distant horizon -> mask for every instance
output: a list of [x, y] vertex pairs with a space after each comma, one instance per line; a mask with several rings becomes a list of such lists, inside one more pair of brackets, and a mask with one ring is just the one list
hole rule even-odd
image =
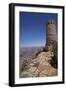
[[20, 40], [19, 44], [21, 48], [32, 47], [45, 47], [46, 41], [46, 31], [47, 27], [46, 29], [46, 23], [51, 19], [53, 19], [55, 21], [56, 27], [56, 31], [57, 33], [57, 29], [58, 25], [57, 27], [58, 21], [57, 22], [58, 18], [58, 17], [56, 13], [42, 13], [28, 12], [20, 12], [20, 25], [19, 23], [20, 27], [20, 29], [19, 42]]
[[44, 46], [28, 46], [24, 47], [19, 47], [22, 48], [35, 48], [46, 47]]
[[43, 44], [45, 45], [40, 46], [42, 45], [37, 46], [39, 45], [36, 46], [36, 45], [31, 46], [33, 45], [27, 46], [29, 45], [25, 46], [27, 45], [22, 46], [24, 45], [20, 46], [22, 45], [18, 46], [21, 48], [26, 48], [37, 47], [45, 47], [46, 43]]

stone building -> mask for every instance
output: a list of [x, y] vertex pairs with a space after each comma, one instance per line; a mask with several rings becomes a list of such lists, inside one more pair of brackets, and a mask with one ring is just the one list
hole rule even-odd
[[56, 26], [54, 20], [49, 20], [46, 27], [47, 28], [46, 31], [46, 47], [50, 50], [54, 49], [53, 48], [56, 43]]

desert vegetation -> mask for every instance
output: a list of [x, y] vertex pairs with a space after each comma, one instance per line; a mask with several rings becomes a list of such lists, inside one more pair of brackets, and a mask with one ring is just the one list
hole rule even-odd
[[54, 68], [58, 68], [58, 49], [57, 51], [58, 48], [57, 41], [55, 45], [54, 43], [53, 49], [54, 57], [53, 55], [52, 59], [50, 63]]

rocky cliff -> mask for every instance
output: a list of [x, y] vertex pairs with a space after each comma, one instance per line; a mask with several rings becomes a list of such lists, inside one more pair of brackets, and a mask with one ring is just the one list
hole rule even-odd
[[38, 55], [36, 58], [31, 60], [26, 66], [26, 69], [24, 66], [24, 68], [21, 72], [20, 77], [39, 77], [52, 76], [56, 76], [57, 74], [57, 69], [55, 69], [55, 68], [51, 66], [50, 62], [52, 59], [53, 55], [54, 54], [50, 51], [46, 52], [42, 52], [39, 54]]

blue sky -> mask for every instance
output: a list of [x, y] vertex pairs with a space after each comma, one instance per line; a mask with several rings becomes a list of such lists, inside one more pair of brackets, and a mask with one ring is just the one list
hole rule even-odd
[[20, 36], [19, 34], [20, 38], [19, 36], [20, 42], [20, 47], [34, 47], [39, 46], [37, 47], [44, 46], [46, 42], [46, 25], [48, 21], [48, 20], [53, 19], [55, 21], [56, 27], [56, 32], [57, 30], [57, 26], [58, 20], [57, 22], [58, 18], [57, 14], [53, 13], [55, 14], [51, 13], [42, 13], [28, 12], [20, 12], [20, 20], [19, 18], [20, 22], [19, 20], [20, 24]]

